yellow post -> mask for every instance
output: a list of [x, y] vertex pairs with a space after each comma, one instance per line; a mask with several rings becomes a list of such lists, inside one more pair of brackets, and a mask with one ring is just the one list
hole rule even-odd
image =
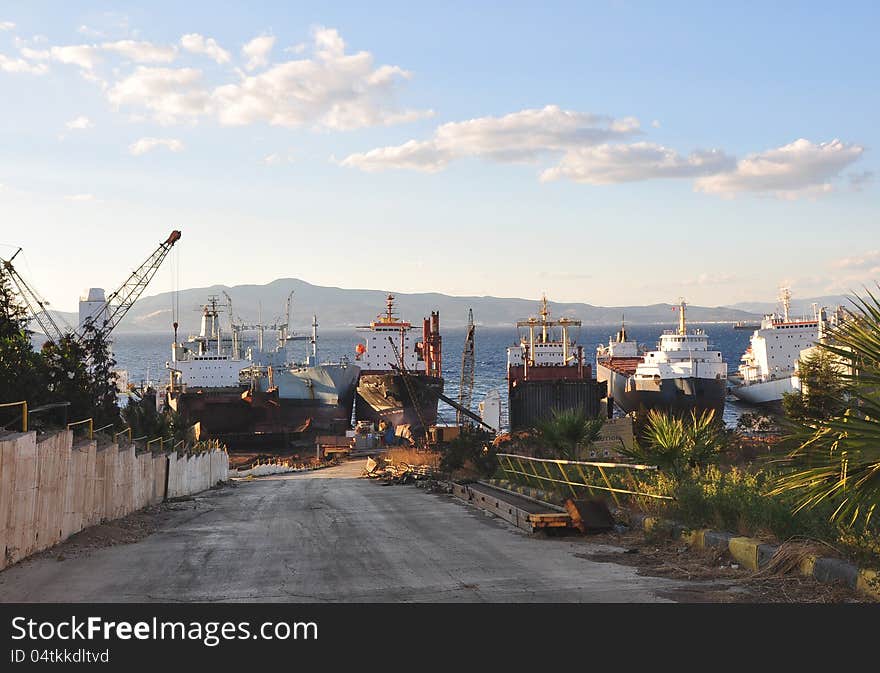
[[22, 405], [22, 432], [27, 432], [28, 420], [27, 401], [13, 402], [0, 404], [0, 408]]

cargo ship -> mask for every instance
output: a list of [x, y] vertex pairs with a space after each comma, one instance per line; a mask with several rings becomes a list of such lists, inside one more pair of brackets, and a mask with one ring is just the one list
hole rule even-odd
[[394, 311], [394, 296], [390, 293], [386, 299], [386, 310], [367, 326], [357, 327], [363, 336], [355, 351], [360, 373], [355, 401], [355, 420], [378, 423], [385, 421], [395, 427], [407, 424], [414, 435], [424, 434], [427, 428], [436, 424], [439, 397], [443, 392], [441, 337], [439, 331], [439, 312], [432, 312], [430, 318], [424, 319], [420, 342], [411, 323], [398, 318]]
[[582, 411], [587, 417], [598, 417], [602, 412], [600, 401], [605, 397], [605, 385], [592, 378], [592, 367], [584, 362], [583, 349], [572, 336], [572, 328], [581, 328], [581, 320], [565, 318], [552, 321], [546, 297], [543, 297], [538, 317], [532, 317], [515, 323], [520, 336], [519, 344], [507, 348], [508, 420], [511, 431], [535, 427], [541, 422], [552, 418], [554, 411]]
[[720, 351], [710, 349], [707, 335], [699, 329], [688, 332], [686, 320], [686, 304], [683, 299], [679, 305], [679, 325], [677, 330], [668, 330], [662, 334], [656, 350], [642, 353], [636, 342], [629, 339], [624, 326], [608, 344], [599, 346], [596, 353], [598, 380], [607, 382], [609, 398], [625, 413], [655, 409], [677, 413], [711, 410], [720, 418], [724, 408], [727, 384], [727, 366]]
[[299, 424], [308, 423], [308, 427], [329, 434], [342, 434], [351, 427], [351, 423], [355, 392], [360, 371], [358, 366], [344, 360], [337, 363], [320, 363], [318, 353], [317, 316], [313, 316], [309, 355], [301, 362], [286, 362], [281, 366], [257, 367], [257, 389], [268, 394], [275, 388], [281, 408], [281, 417], [288, 423]]
[[782, 312], [765, 315], [760, 325], [750, 337], [750, 344], [742, 357], [735, 380], [730, 392], [741, 401], [756, 405], [771, 405], [781, 403], [783, 395], [799, 391], [800, 385], [796, 373], [796, 366], [802, 351], [813, 346], [819, 341], [825, 321], [824, 311], [820, 311], [814, 306], [813, 319], [792, 320], [790, 316], [791, 293], [789, 288], [782, 287], [780, 294]]
[[358, 368], [347, 363], [321, 364], [317, 362], [317, 320], [313, 329], [313, 360], [298, 364], [287, 363], [286, 344], [289, 338], [286, 324], [278, 333], [278, 343], [273, 350], [263, 350], [262, 325], [258, 343], [245, 349], [246, 356], [241, 358], [243, 329], [230, 321], [232, 330], [221, 329], [217, 300], [213, 297], [203, 308], [200, 331], [185, 342], [173, 341], [171, 361], [165, 363], [171, 377], [165, 395], [167, 407], [180, 414], [188, 425], [194, 425], [197, 439], [209, 438], [222, 439], [231, 449], [256, 447], [270, 443], [283, 446], [292, 438], [310, 431], [336, 431], [349, 428]]

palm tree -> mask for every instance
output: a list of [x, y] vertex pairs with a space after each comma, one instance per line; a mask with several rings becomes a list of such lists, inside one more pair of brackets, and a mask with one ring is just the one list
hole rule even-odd
[[852, 300], [855, 308], [844, 321], [830, 331], [828, 340], [817, 346], [849, 367], [839, 375], [845, 384], [846, 400], [842, 411], [828, 419], [802, 421], [794, 437], [798, 445], [788, 458], [794, 470], [778, 479], [771, 494], [792, 493], [796, 500], [796, 511], [828, 503], [836, 505], [831, 515], [832, 521], [840, 521], [851, 526], [862, 518], [867, 525], [880, 501], [880, 300], [868, 290], [866, 298], [855, 296]]
[[691, 469], [699, 467], [704, 467], [717, 461], [719, 454], [727, 446], [727, 437], [723, 426], [715, 417], [714, 410], [707, 410], [697, 415], [696, 410], [692, 410], [690, 415], [683, 417], [654, 410], [648, 412], [646, 427], [640, 439], [632, 449], [624, 451], [627, 455], [642, 462], [654, 465], [679, 479]]
[[539, 423], [537, 429], [541, 439], [556, 457], [571, 460], [579, 460], [578, 451], [580, 447], [586, 448], [598, 439], [604, 422], [602, 418], [588, 418], [582, 410], [554, 410], [551, 419]]

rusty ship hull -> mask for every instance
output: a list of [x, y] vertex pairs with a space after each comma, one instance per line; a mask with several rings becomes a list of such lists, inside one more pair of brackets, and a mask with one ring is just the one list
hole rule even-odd
[[359, 421], [370, 421], [376, 423], [384, 420], [394, 426], [409, 425], [414, 432], [424, 432], [426, 426], [436, 425], [438, 413], [438, 397], [436, 393], [443, 393], [444, 383], [443, 378], [417, 374], [409, 375], [411, 379], [409, 387], [400, 373], [362, 373], [358, 382], [355, 403], [355, 418]]

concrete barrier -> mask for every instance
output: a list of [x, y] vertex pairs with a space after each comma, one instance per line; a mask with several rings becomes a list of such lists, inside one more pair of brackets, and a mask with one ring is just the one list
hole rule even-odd
[[67, 430], [37, 441], [36, 432], [9, 434], [0, 439], [0, 570], [36, 552], [51, 547], [87, 527], [124, 516], [147, 506], [160, 503], [167, 497], [187, 496], [207, 489], [229, 478], [228, 456], [225, 450], [216, 449], [192, 456], [147, 452], [137, 453], [134, 445], [120, 446], [114, 444], [98, 447], [95, 441], [74, 442], [73, 432]]

